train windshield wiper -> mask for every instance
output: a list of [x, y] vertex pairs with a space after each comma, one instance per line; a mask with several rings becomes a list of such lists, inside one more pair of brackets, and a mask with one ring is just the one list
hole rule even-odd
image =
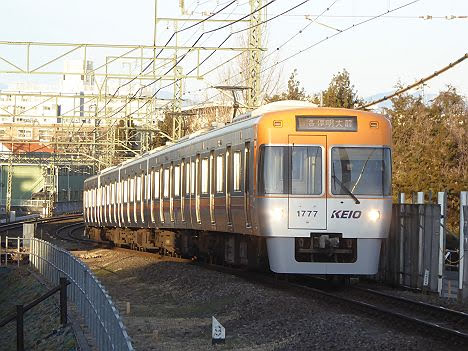
[[338, 183], [345, 192], [354, 200], [356, 204], [360, 204], [360, 203], [359, 199], [345, 186], [333, 173], [332, 177], [334, 180], [338, 182]]

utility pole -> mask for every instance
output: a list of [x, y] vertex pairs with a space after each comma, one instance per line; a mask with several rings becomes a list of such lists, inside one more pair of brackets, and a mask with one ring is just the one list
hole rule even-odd
[[263, 0], [249, 0], [251, 13], [250, 20], [249, 41], [248, 41], [250, 52], [249, 50], [248, 73], [247, 85], [251, 88], [247, 95], [247, 104], [251, 109], [258, 107], [260, 104], [261, 80], [260, 76], [261, 68], [261, 59], [262, 53], [260, 49], [262, 44], [262, 25], [259, 24], [264, 20], [264, 15], [265, 11], [263, 9], [256, 12], [254, 12], [263, 6]]
[[11, 212], [12, 192], [12, 184], [13, 164], [13, 147], [9, 156], [8, 163], [7, 185], [6, 194], [6, 221], [10, 223]]

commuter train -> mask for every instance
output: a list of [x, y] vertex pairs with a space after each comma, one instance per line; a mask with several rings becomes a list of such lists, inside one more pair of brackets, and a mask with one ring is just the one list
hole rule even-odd
[[235, 117], [231, 123], [187, 136], [176, 143], [159, 148], [114, 167], [106, 169], [84, 182], [84, 213], [87, 234], [92, 238], [111, 241], [117, 245], [142, 250], [153, 250], [172, 255], [202, 259], [217, 263], [270, 269], [275, 272], [326, 275], [360, 275], [375, 274], [378, 269], [381, 242], [388, 234], [391, 216], [391, 124], [385, 116], [365, 111], [335, 108], [319, 108], [312, 104], [298, 101], [284, 101], [265, 105], [249, 113]]

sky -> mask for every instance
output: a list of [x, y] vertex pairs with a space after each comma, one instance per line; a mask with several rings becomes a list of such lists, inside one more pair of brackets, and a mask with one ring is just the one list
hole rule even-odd
[[[310, 0], [289, 13], [267, 23], [264, 45], [267, 49], [263, 62], [263, 69], [302, 50], [300, 54], [277, 65], [273, 76], [279, 90], [285, 89], [288, 77], [295, 68], [298, 72], [298, 78], [308, 94], [312, 94], [326, 88], [334, 74], [345, 68], [350, 74], [351, 80], [360, 96], [367, 97], [394, 90], [397, 83], [406, 85], [426, 76], [454, 61], [468, 52], [468, 0], [421, 0], [376, 19], [361, 16], [374, 16], [411, 2], [411, 0]], [[95, 1], [85, 0], [75, 1], [53, 0], [17, 0], [0, 2], [0, 41], [138, 44], [151, 45], [153, 41], [155, 1], [150, 0], [105, 0]], [[158, 17], [203, 18], [202, 13], [213, 12], [230, 3], [226, 0], [185, 0], [186, 15], [182, 15], [177, 0], [158, 0]], [[454, 86], [461, 94], [468, 96], [468, 59], [455, 68], [428, 82], [424, 89], [427, 94], [436, 93], [450, 85]], [[195, 91], [200, 90], [199, 94], [209, 98], [215, 91], [206, 87], [221, 83], [226, 71], [218, 70], [208, 76], [206, 81], [187, 81], [184, 87], [185, 91]], [[248, 0], [238, 0], [214, 18], [235, 19], [249, 12]], [[217, 46], [231, 31], [245, 28], [249, 24], [239, 23], [234, 26], [208, 35], [204, 35], [200, 43], [207, 46]], [[213, 29], [221, 25], [207, 23], [186, 31], [178, 41], [190, 46], [204, 30]], [[267, 7], [267, 19], [304, 1], [303, 0], [278, 0]], [[158, 44], [163, 44], [174, 29], [174, 24], [162, 21], [158, 27]], [[0, 45], [0, 56], [13, 61], [23, 60], [20, 52], [10, 46]], [[204, 66], [208, 71], [234, 54], [221, 52], [209, 59]], [[22, 79], [53, 79], [50, 77], [20, 77], [16, 75], [0, 74], [0, 86]], [[188, 72], [196, 61], [189, 57], [181, 64], [184, 72]], [[225, 46], [239, 46], [242, 34], [231, 37]], [[338, 32], [366, 19], [371, 19], [366, 23], [343, 32]], [[324, 12], [314, 23], [309, 20]], [[447, 20], [445, 16], [466, 16]], [[181, 28], [193, 22], [179, 22]], [[304, 49], [319, 41], [323, 41], [310, 49]], [[433, 16], [433, 19], [423, 19], [419, 16]], [[51, 53], [44, 53], [44, 58]], [[280, 46], [290, 39], [286, 45]]]

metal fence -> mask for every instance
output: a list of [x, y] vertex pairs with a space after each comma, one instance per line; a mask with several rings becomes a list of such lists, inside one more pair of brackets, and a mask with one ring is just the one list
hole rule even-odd
[[84, 319], [86, 324], [95, 337], [98, 350], [134, 350], [120, 316], [109, 295], [99, 281], [87, 266], [68, 252], [48, 242], [35, 238], [30, 240], [30, 262], [51, 284], [58, 284], [60, 277], [66, 277], [71, 283], [68, 287], [68, 295], [70, 300], [76, 305], [79, 312]]
[[417, 205], [393, 204], [392, 222], [388, 240], [383, 244], [382, 251], [379, 278], [395, 285], [404, 285], [412, 288], [427, 289], [434, 292], [438, 292], [439, 258], [441, 254], [439, 251], [440, 205]]

